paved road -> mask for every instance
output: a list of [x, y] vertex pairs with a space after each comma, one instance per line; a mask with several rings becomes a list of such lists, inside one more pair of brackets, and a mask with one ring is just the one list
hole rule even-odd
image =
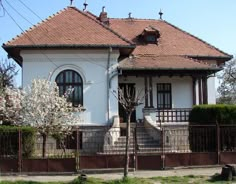
[[[220, 173], [221, 171], [221, 167], [212, 167], [210, 168], [202, 168], [182, 169], [178, 169], [159, 171], [138, 171], [130, 172], [129, 175], [131, 177], [136, 177], [147, 178], [157, 176], [164, 176], [162, 177], [171, 176], [179, 176], [194, 175], [211, 176], [215, 174], [216, 173]], [[42, 182], [47, 181], [47, 182], [54, 181], [70, 181], [77, 177], [79, 175], [66, 175], [60, 176], [61, 175], [40, 176], [36, 176], [21, 175], [17, 176], [0, 176], [0, 181], [3, 180], [14, 181], [18, 180], [31, 181], [38, 181]], [[120, 173], [116, 173], [96, 174], [88, 174], [88, 177], [92, 177], [99, 178], [106, 180], [121, 179], [123, 175], [122, 175], [121, 171]]]

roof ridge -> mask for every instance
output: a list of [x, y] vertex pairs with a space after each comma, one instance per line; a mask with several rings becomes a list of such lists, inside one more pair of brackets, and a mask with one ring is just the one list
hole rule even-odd
[[87, 13], [82, 12], [82, 11], [75, 7], [70, 7], [74, 9], [83, 15], [87, 17], [103, 27], [109, 31], [117, 36], [124, 41], [132, 45], [136, 45], [134, 43], [129, 40], [118, 33], [109, 27], [105, 25], [99, 21], [95, 19], [94, 19], [86, 14]]
[[85, 12], [92, 16], [92, 17], [97, 18], [99, 17], [97, 16], [91, 12], [86, 10], [87, 11], [83, 11]]
[[185, 31], [182, 29], [164, 20], [163, 21], [163, 22], [182, 32], [194, 38], [207, 45], [211, 48], [215, 49], [221, 53], [228, 56], [228, 57], [232, 58], [232, 55], [231, 55], [227, 53], [212, 45], [206, 41], [205, 41], [202, 39], [186, 31]]
[[164, 54], [160, 55], [152, 54], [137, 54], [137, 56], [151, 56], [164, 57], [174, 56], [183, 57], [188, 57], [188, 55], [180, 55], [176, 54], [168, 55]]
[[137, 18], [131, 17], [133, 18], [111, 18], [109, 19], [118, 20], [131, 20], [144, 21], [148, 21], [146, 20], [153, 21], [163, 21], [159, 19], [143, 18]]
[[[71, 7], [66, 7], [68, 8], [65, 8], [61, 10], [60, 10], [44, 19], [36, 23], [35, 25], [31, 26], [27, 29], [22, 32], [18, 35], [17, 35], [13, 38], [5, 43], [2, 44], [5, 45], [11, 43], [13, 41], [14, 41], [18, 39], [22, 36], [24, 35], [22, 34], [26, 34], [32, 31], [44, 23], [46, 24], [49, 20], [65, 11], [69, 8]], [[32, 41], [32, 40], [28, 38], [30, 41], [31, 43]], [[34, 42], [33, 44], [35, 44]]]

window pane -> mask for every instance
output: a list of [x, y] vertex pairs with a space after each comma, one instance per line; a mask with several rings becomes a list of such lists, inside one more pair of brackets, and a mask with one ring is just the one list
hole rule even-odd
[[149, 42], [155, 42], [156, 40], [156, 36], [154, 35], [147, 35], [146, 37], [146, 41]]
[[82, 81], [80, 76], [76, 73], [74, 74], [75, 76], [75, 82], [77, 83], [81, 83]]
[[171, 84], [167, 83], [161, 83], [157, 84], [157, 108], [171, 108]]
[[60, 73], [57, 77], [56, 79], [56, 83], [63, 83], [63, 73]]
[[[81, 76], [76, 72], [72, 70], [66, 70], [64, 71], [63, 71], [57, 76], [56, 81], [59, 85], [59, 91], [60, 95], [64, 95], [66, 92], [68, 96], [68, 101], [72, 102], [72, 104], [77, 106], [79, 104], [83, 105], [83, 82]], [[73, 91], [70, 90], [74, 89], [73, 90]]]
[[60, 96], [64, 95], [63, 86], [59, 86], [59, 94]]
[[82, 96], [82, 90], [81, 86], [78, 86], [74, 87], [74, 101], [76, 105], [83, 103], [81, 102]]
[[72, 79], [72, 71], [66, 71], [66, 83], [72, 83], [73, 82]]

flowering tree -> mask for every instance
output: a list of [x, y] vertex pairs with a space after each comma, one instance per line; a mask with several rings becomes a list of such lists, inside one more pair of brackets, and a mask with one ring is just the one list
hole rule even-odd
[[49, 135], [53, 135], [55, 133], [62, 135], [67, 135], [67, 133], [71, 132], [72, 127], [79, 121], [79, 116], [75, 113], [81, 111], [83, 107], [73, 107], [71, 103], [66, 100], [68, 99], [64, 96], [59, 96], [59, 90], [55, 82], [51, 82], [45, 79], [38, 79], [32, 81], [32, 85], [27, 88], [24, 97], [22, 101], [22, 108], [23, 122], [36, 128], [41, 135], [43, 139], [43, 147], [42, 154], [45, 158], [46, 146], [46, 142]]
[[21, 114], [21, 101], [23, 97], [22, 91], [20, 89], [16, 89], [7, 87], [6, 86], [1, 94], [0, 92], [0, 121], [1, 121], [5, 124], [16, 124], [20, 123], [21, 119], [22, 119]]

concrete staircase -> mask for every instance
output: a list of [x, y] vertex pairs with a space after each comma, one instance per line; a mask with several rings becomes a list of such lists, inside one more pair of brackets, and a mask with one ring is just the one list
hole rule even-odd
[[[136, 149], [137, 153], [152, 153], [161, 152], [160, 141], [155, 140], [149, 135], [144, 126], [143, 123], [139, 123], [136, 127], [136, 141], [137, 141], [136, 145]], [[125, 134], [124, 136], [120, 136], [116, 142], [115, 141], [114, 145], [104, 147], [104, 152], [99, 154], [124, 154], [125, 152], [126, 138]], [[131, 126], [131, 130], [130, 141], [129, 152], [132, 153], [130, 154], [135, 153], [135, 138], [134, 134], [135, 126]]]

